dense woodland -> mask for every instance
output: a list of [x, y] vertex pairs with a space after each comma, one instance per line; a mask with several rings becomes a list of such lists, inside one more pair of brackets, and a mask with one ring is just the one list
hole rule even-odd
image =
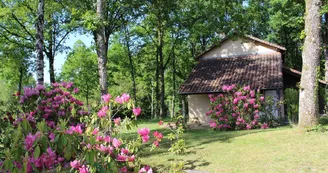
[[[160, 117], [170, 116], [181, 110], [181, 102], [182, 98], [177, 92], [180, 86], [186, 78], [196, 62], [194, 58], [199, 54], [218, 42], [223, 38], [228, 36], [248, 34], [286, 47], [285, 64], [296, 69], [301, 69], [302, 63], [302, 50], [305, 36], [304, 27], [305, 2], [301, 0], [199, 0], [188, 1], [156, 0], [133, 1], [99, 0], [95, 1], [87, 0], [1, 0], [0, 6], [0, 105], [5, 111], [12, 102], [12, 93], [21, 92], [24, 86], [33, 86], [37, 83], [43, 84], [43, 61], [49, 61], [50, 82], [71, 81], [81, 90], [78, 97], [89, 105], [98, 103], [101, 95], [107, 93], [116, 96], [123, 92], [128, 92], [134, 99], [137, 105], [143, 107], [143, 116]], [[322, 47], [320, 78], [325, 78], [325, 61], [328, 57], [327, 49], [328, 41], [328, 7], [325, 2], [320, 10]], [[93, 37], [93, 45], [88, 47], [81, 41], [77, 41], [73, 48], [67, 47], [65, 43], [74, 34], [80, 35], [87, 34]], [[69, 52], [61, 71], [54, 71], [54, 64], [58, 52]], [[37, 75], [36, 80], [32, 75]]]

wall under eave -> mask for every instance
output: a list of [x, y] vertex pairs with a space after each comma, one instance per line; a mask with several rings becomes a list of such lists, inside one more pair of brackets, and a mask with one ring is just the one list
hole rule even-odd
[[244, 55], [261, 54], [278, 53], [277, 49], [261, 43], [253, 41], [253, 40], [245, 38], [241, 39], [235, 40], [230, 39], [225, 41], [218, 47], [214, 48], [201, 56], [200, 59], [223, 58], [228, 57], [230, 57]]
[[201, 125], [207, 126], [209, 125], [210, 117], [206, 116], [206, 112], [209, 112], [210, 102], [207, 94], [198, 94], [196, 95], [189, 95], [188, 98], [188, 108], [189, 123], [191, 124], [195, 124], [199, 123]]

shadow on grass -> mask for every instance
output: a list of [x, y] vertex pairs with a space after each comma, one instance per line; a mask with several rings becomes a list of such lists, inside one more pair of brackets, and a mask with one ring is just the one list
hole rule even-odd
[[[185, 153], [178, 156], [185, 159], [179, 159], [172, 153], [168, 153], [168, 150], [173, 142], [164, 137], [170, 133], [170, 130], [163, 128], [153, 128], [150, 134], [151, 138], [153, 133], [155, 131], [163, 132], [164, 138], [160, 143], [160, 147], [152, 151], [150, 151], [151, 142], [153, 142], [152, 137], [149, 141], [145, 146], [146, 146], [140, 154], [141, 158], [145, 158], [149, 157], [154, 158], [165, 158], [167, 164], [163, 165], [160, 160], [154, 165], [150, 165], [155, 168], [156, 172], [166, 172], [170, 167], [170, 162], [175, 162], [184, 161], [184, 169], [188, 169], [192, 170], [198, 167], [203, 167], [207, 166], [212, 163], [204, 161], [202, 158], [192, 159], [198, 151], [207, 147], [203, 145], [209, 144], [214, 142], [225, 143], [232, 143], [233, 139], [238, 137], [260, 133], [265, 133], [274, 131], [287, 129], [292, 126], [287, 126], [285, 127], [275, 128], [263, 130], [263, 129], [252, 130], [234, 131], [215, 131], [211, 129], [186, 130], [184, 134], [180, 138], [185, 140], [186, 147], [187, 149]], [[125, 139], [126, 138], [135, 137], [137, 133], [135, 130], [134, 132], [130, 132], [123, 135]], [[176, 159], [169, 159], [174, 158]]]

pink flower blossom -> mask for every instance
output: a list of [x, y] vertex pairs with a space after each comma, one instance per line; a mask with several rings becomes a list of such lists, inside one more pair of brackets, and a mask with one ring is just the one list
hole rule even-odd
[[103, 140], [103, 137], [101, 136], [97, 136], [96, 139], [97, 143], [98, 142]]
[[79, 92], [79, 89], [78, 88], [74, 88], [73, 92], [75, 93], [75, 94]]
[[150, 131], [149, 128], [145, 128], [147, 127], [139, 129], [138, 130], [138, 134], [142, 136], [147, 136], [148, 135]]
[[121, 168], [120, 167], [119, 173], [127, 173], [128, 171], [126, 166], [125, 166]]
[[246, 127], [247, 130], [251, 129], [253, 127], [249, 124], [247, 124]]
[[255, 119], [258, 119], [259, 117], [258, 113], [257, 115], [256, 113], [254, 116]]
[[260, 106], [258, 104], [254, 104], [253, 108], [256, 109]]
[[234, 98], [233, 103], [233, 104], [237, 105], [235, 104], [238, 104], [239, 100], [238, 98]]
[[73, 83], [72, 82], [68, 82], [66, 86], [64, 87], [68, 89], [72, 87], [73, 85]]
[[243, 93], [239, 91], [235, 92], [235, 95], [238, 96], [238, 97], [243, 95]]
[[117, 158], [117, 161], [121, 162], [125, 162], [127, 158], [126, 157], [125, 155], [118, 154], [116, 160]]
[[55, 136], [56, 135], [52, 132], [50, 132], [48, 137], [49, 137], [51, 142], [54, 142]]
[[43, 85], [39, 84], [36, 84], [38, 85], [34, 88], [39, 91], [44, 90], [45, 90], [45, 87]]
[[120, 104], [127, 103], [130, 99], [130, 98], [129, 94], [123, 93], [121, 97], [119, 96], [116, 97], [115, 102], [119, 103]]
[[121, 153], [125, 155], [129, 154], [129, 150], [126, 148], [122, 148], [121, 151]]
[[76, 125], [78, 126], [73, 127], [75, 126], [70, 126], [70, 130], [66, 132], [69, 134], [72, 134], [72, 132], [79, 133], [77, 134], [82, 134], [82, 129], [80, 125]]
[[98, 117], [102, 118], [106, 116], [108, 108], [109, 107], [105, 106], [101, 108], [98, 112]]
[[211, 121], [213, 122], [210, 122], [210, 127], [212, 128], [216, 128], [217, 124], [215, 121]]
[[269, 127], [267, 123], [263, 123], [265, 124], [262, 124], [261, 128], [263, 129], [267, 129]]
[[229, 88], [228, 87], [227, 85], [223, 85], [222, 88], [223, 91], [225, 91]]
[[97, 135], [99, 131], [99, 128], [95, 128], [92, 133], [93, 135]]
[[248, 104], [246, 102], [244, 105], [244, 109], [248, 109]]
[[153, 142], [153, 144], [155, 147], [159, 147], [159, 141], [157, 140]]
[[112, 143], [115, 148], [117, 148], [123, 143], [121, 141], [115, 138], [114, 138], [112, 142]]
[[264, 101], [265, 99], [262, 95], [260, 98], [260, 101]]
[[139, 107], [135, 107], [137, 108], [133, 108], [133, 113], [135, 116], [139, 116], [141, 113], [141, 108]]
[[245, 86], [244, 85], [243, 90], [246, 91], [250, 90], [250, 86], [248, 85], [249, 86]]
[[145, 166], [139, 170], [138, 173], [153, 173], [152, 168], [149, 166]]
[[78, 168], [82, 165], [81, 164], [79, 160], [75, 160], [70, 162], [70, 166], [75, 169], [80, 169]]
[[249, 104], [253, 105], [254, 103], [255, 105], [255, 99], [250, 99], [248, 100]]
[[133, 155], [129, 157], [128, 160], [130, 162], [136, 161], [135, 160], [135, 155]]
[[121, 118], [119, 117], [117, 118], [115, 118], [114, 121], [115, 125], [118, 125], [116, 126], [120, 125], [121, 121]]
[[150, 135], [144, 135], [146, 136], [142, 136], [142, 139], [143, 143], [149, 142], [148, 141], [150, 137], [148, 136]]
[[24, 145], [25, 149], [29, 151], [32, 147], [35, 140], [41, 136], [38, 134], [32, 135], [30, 132], [25, 138]]
[[250, 92], [250, 97], [255, 97], [255, 92], [256, 91], [252, 90]]
[[158, 123], [159, 126], [162, 126], [163, 125], [163, 121], [161, 119]]
[[107, 134], [104, 138], [104, 140], [105, 142], [110, 143], [111, 139], [109, 135], [108, 137]]
[[157, 139], [161, 140], [163, 138], [163, 134], [158, 132], [159, 131], [155, 131], [153, 134], [153, 137], [154, 135]]
[[89, 173], [89, 171], [87, 167], [88, 166], [83, 165], [83, 166], [79, 168], [79, 173]]
[[108, 103], [111, 98], [111, 95], [109, 94], [105, 94], [107, 95], [103, 95], [102, 98], [105, 103]]
[[128, 102], [130, 99], [130, 95], [126, 93], [123, 93], [121, 97], [121, 98], [123, 101], [124, 102]]

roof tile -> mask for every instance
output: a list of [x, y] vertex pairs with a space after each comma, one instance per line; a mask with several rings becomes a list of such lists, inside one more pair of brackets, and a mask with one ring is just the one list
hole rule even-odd
[[198, 64], [194, 68], [189, 76], [185, 82], [180, 88], [179, 94], [186, 94], [209, 93], [221, 92], [222, 85], [240, 84], [238, 85], [250, 85], [254, 89], [270, 89], [283, 88], [282, 65], [281, 53], [274, 53], [272, 54], [267, 54], [251, 55], [235, 57], [223, 58], [212, 59], [206, 60], [200, 60]]

